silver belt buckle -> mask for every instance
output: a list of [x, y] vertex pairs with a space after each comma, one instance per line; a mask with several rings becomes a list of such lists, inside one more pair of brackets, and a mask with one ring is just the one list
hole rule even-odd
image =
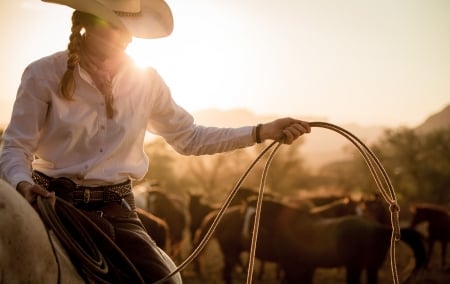
[[88, 203], [90, 199], [90, 191], [89, 189], [85, 189], [83, 193], [83, 201], [84, 203]]

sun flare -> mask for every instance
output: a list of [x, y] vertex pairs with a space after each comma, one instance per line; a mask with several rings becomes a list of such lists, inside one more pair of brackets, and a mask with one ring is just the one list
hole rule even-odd
[[172, 94], [179, 103], [191, 111], [196, 110], [210, 108], [230, 108], [234, 106], [237, 100], [236, 93], [226, 88], [240, 88], [235, 80], [233, 85], [227, 81], [232, 74], [236, 74], [236, 66], [230, 63], [230, 58], [236, 57], [234, 54], [228, 55], [222, 52], [217, 52], [218, 49], [210, 47], [207, 43], [208, 39], [206, 38], [199, 41], [178, 41], [175, 39], [168, 39], [164, 38], [156, 40], [149, 40], [133, 38], [126, 51], [138, 67], [143, 68], [151, 67], [156, 69], [160, 73], [164, 80], [170, 87]]
[[148, 67], [148, 66], [152, 65], [152, 59], [155, 55], [156, 50], [155, 52], [154, 48], [148, 44], [146, 44], [143, 40], [137, 39], [133, 39], [133, 40], [129, 45], [126, 50], [126, 53], [132, 58], [136, 65], [142, 68]]

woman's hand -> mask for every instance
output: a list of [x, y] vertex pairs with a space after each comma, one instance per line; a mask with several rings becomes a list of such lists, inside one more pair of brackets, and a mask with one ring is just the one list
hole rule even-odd
[[56, 201], [56, 197], [54, 193], [55, 192], [50, 192], [44, 189], [40, 186], [39, 185], [30, 183], [26, 181], [23, 181], [18, 184], [16, 188], [19, 193], [31, 204], [33, 205], [36, 201], [37, 196], [41, 196], [45, 198], [49, 198], [52, 205], [54, 207]]
[[310, 133], [311, 129], [309, 123], [305, 121], [299, 120], [288, 117], [286, 118], [277, 119], [271, 122], [267, 123], [261, 125], [259, 132], [260, 137], [262, 142], [266, 139], [270, 139], [275, 140], [281, 139], [282, 142], [286, 144], [292, 144], [297, 138], [306, 133]]

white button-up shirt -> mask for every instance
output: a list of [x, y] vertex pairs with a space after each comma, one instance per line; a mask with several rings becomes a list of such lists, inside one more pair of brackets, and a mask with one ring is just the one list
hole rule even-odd
[[59, 52], [31, 63], [24, 71], [14, 106], [11, 120], [3, 136], [4, 146], [0, 158], [0, 176], [15, 187], [21, 181], [33, 182], [31, 175], [31, 168], [53, 177], [68, 177], [83, 185], [101, 185], [117, 183], [129, 179], [142, 179], [147, 170], [149, 162], [144, 150], [144, 137], [146, 131], [162, 136], [174, 149], [183, 154], [190, 155], [213, 154], [253, 145], [252, 126], [236, 128], [219, 128], [196, 125], [192, 116], [174, 102], [169, 89], [156, 71], [152, 68], [140, 69], [134, 66], [131, 61], [121, 67], [113, 79], [112, 88], [116, 113], [112, 119], [107, 118], [103, 95], [98, 90], [87, 72], [78, 66], [74, 73], [76, 86], [72, 102], [61, 97], [59, 89], [59, 83], [66, 68], [67, 52]]

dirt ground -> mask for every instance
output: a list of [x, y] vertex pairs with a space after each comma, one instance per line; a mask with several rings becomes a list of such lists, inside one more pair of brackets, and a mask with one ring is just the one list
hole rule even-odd
[[[444, 270], [440, 268], [440, 245], [435, 246], [434, 254], [430, 263], [430, 269], [420, 271], [414, 275], [411, 274], [415, 263], [413, 254], [409, 247], [400, 242], [396, 245], [396, 257], [397, 267], [400, 283], [409, 284], [450, 284], [450, 269]], [[202, 255], [204, 264], [203, 265], [205, 273], [202, 278], [195, 274], [190, 264], [182, 273], [184, 283], [189, 284], [221, 284], [225, 283], [221, 280], [222, 258], [218, 245], [214, 240], [211, 240]], [[331, 269], [318, 269], [315, 274], [314, 279], [314, 284], [345, 284], [345, 270], [342, 268], [335, 268]], [[252, 283], [256, 284], [265, 283], [269, 284], [274, 283], [282, 283], [277, 278], [276, 265], [272, 263], [265, 264], [265, 272], [262, 279], [258, 279], [257, 274], [260, 268], [260, 263], [256, 260]], [[394, 283], [389, 258], [389, 256], [379, 273], [379, 284], [390, 283]], [[247, 271], [237, 270], [233, 276], [233, 284], [239, 284], [246, 283], [247, 279], [246, 277]], [[447, 263], [450, 264], [450, 254], [447, 254]], [[367, 283], [364, 279], [362, 283]]]

